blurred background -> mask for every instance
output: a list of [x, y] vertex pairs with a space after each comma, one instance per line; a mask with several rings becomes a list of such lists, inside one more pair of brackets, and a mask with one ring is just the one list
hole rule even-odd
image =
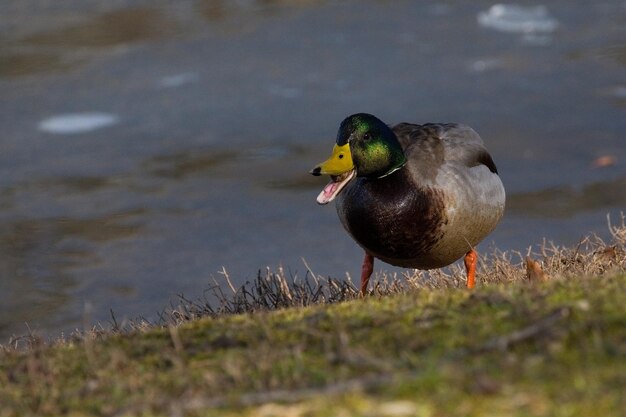
[[[341, 119], [355, 112], [371, 112], [387, 122], [464, 122], [479, 131], [496, 162], [508, 193], [506, 216], [498, 228], [479, 248], [483, 253], [494, 249], [523, 251], [547, 238], [559, 245], [573, 245], [590, 231], [608, 237], [607, 214], [617, 223], [626, 204], [626, 0], [525, 2], [498, 6], [489, 1], [453, 1], [141, 0], [3, 0], [0, 4], [0, 343], [30, 330], [53, 337], [83, 326], [83, 320], [108, 322], [112, 308], [118, 321], [139, 316], [153, 318], [181, 294], [190, 299], [200, 298], [213, 278], [223, 283], [222, 267], [237, 286], [255, 277], [260, 269], [281, 267], [302, 278], [306, 272], [302, 257], [316, 274], [338, 278], [358, 277], [363, 253], [343, 231], [332, 205], [319, 207], [314, 200], [326, 181], [306, 174], [311, 167], [329, 155]], [[375, 271], [394, 269], [379, 262]]]

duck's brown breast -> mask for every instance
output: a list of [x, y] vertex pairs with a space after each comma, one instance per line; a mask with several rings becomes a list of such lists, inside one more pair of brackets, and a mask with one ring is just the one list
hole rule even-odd
[[418, 188], [409, 179], [407, 169], [401, 169], [386, 177], [373, 180], [357, 178], [342, 191], [337, 200], [337, 211], [343, 225], [360, 246], [373, 256], [393, 265], [406, 267], [431, 268], [442, 266], [433, 264], [430, 253], [442, 237], [442, 228], [447, 222], [443, 193], [435, 188], [428, 187]]

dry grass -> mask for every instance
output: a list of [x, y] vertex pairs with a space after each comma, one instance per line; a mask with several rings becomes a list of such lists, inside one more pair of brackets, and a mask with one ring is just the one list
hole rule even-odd
[[[178, 324], [203, 317], [217, 317], [225, 315], [275, 310], [283, 308], [335, 303], [359, 298], [358, 286], [350, 279], [342, 280], [316, 275], [306, 263], [307, 273], [304, 278], [288, 276], [283, 269], [260, 271], [256, 279], [237, 288], [232, 283], [226, 271], [221, 272], [227, 285], [220, 284], [216, 279], [201, 300], [192, 300], [182, 297], [179, 305], [165, 311], [161, 316], [161, 325]], [[491, 254], [480, 256], [477, 274], [478, 285], [489, 285], [538, 280], [562, 280], [570, 277], [610, 275], [626, 271], [626, 220], [623, 214], [619, 224], [614, 227], [609, 220], [610, 242], [606, 242], [595, 234], [584, 237], [575, 247], [564, 247], [545, 240], [534, 249], [530, 246], [525, 254], [515, 251], [505, 252], [496, 250]], [[452, 288], [462, 288], [466, 286], [465, 270], [460, 262], [450, 267], [428, 271], [410, 270], [400, 275], [382, 272], [371, 280], [369, 296], [385, 296], [425, 289]], [[130, 327], [143, 327], [150, 325], [144, 321], [132, 323]]]

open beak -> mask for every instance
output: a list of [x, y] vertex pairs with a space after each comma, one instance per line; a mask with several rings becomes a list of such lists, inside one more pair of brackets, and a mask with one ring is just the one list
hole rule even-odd
[[333, 149], [332, 154], [328, 159], [315, 167], [310, 172], [311, 174], [317, 176], [324, 174], [330, 175], [331, 179], [330, 183], [326, 185], [317, 198], [318, 204], [326, 204], [332, 201], [355, 175], [355, 171], [348, 142], [344, 145], [335, 145]]

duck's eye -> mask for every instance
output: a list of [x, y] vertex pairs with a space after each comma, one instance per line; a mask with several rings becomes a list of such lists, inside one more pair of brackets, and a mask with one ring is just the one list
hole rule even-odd
[[363, 137], [363, 138], [365, 141], [369, 141], [371, 138], [371, 137], [370, 133], [365, 133]]
[[338, 157], [339, 159], [343, 159], [344, 155], [345, 154], [339, 154]]

